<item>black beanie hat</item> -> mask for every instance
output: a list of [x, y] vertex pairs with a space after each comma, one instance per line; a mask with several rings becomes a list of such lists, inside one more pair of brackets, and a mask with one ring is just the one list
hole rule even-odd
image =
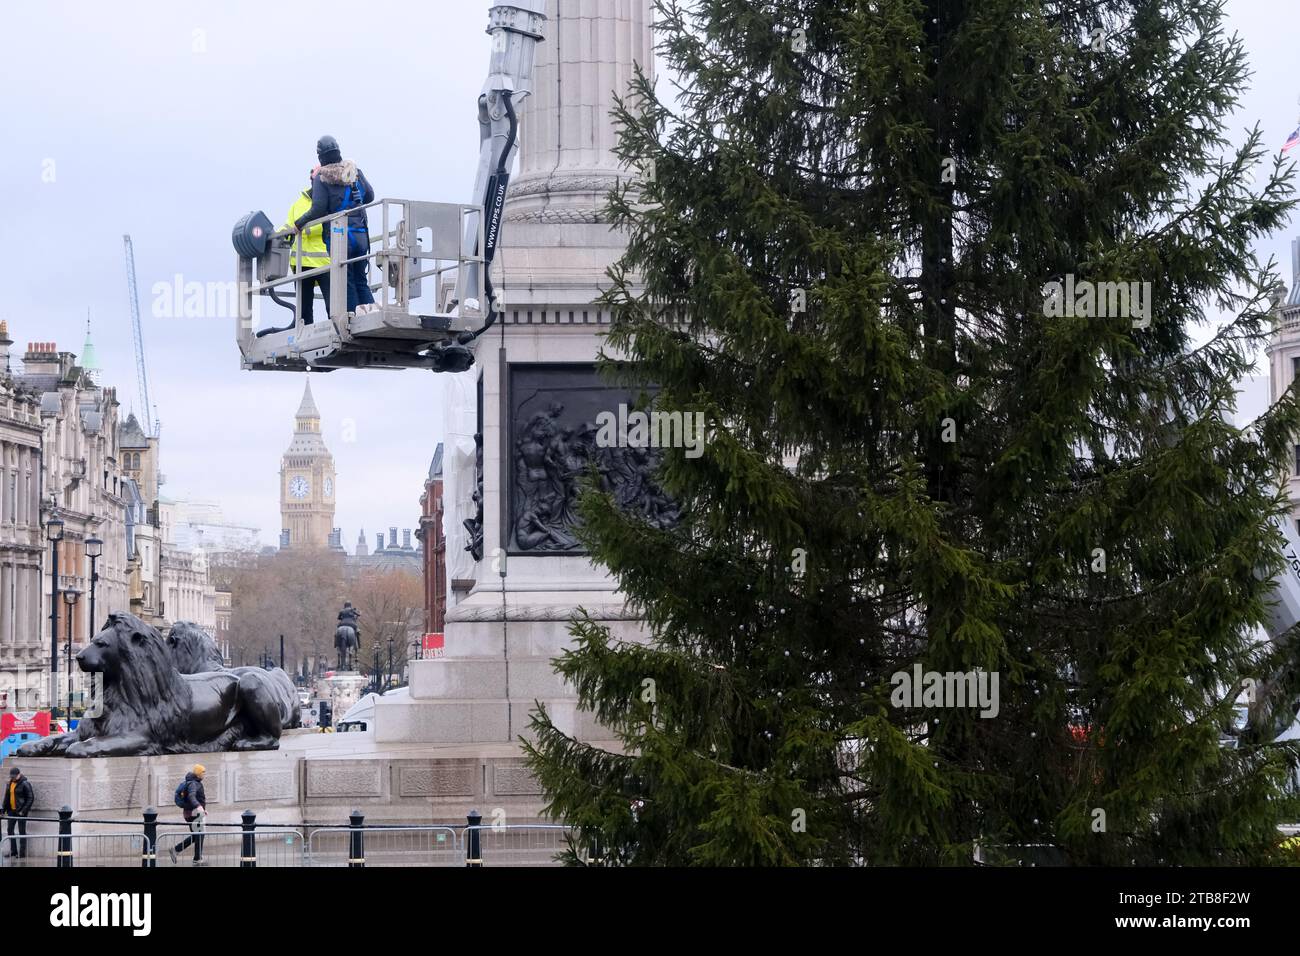
[[318, 140], [317, 147], [317, 156], [322, 165], [342, 162], [342, 154], [338, 142], [333, 136], [325, 135]]

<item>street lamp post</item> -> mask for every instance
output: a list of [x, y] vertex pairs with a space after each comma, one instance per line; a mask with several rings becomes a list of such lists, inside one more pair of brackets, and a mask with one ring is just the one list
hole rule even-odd
[[67, 731], [71, 731], [71, 722], [73, 694], [72, 645], [74, 614], [74, 608], [82, 592], [74, 588], [68, 588], [63, 593], [63, 597], [68, 607], [67, 634], [67, 709], [65, 716]]
[[57, 632], [59, 556], [58, 546], [63, 537], [64, 529], [64, 522], [56, 517], [47, 522], [47, 537], [51, 544], [52, 559], [51, 570], [51, 641], [50, 706], [54, 707], [58, 697], [57, 680], [58, 636]]
[[95, 610], [96, 598], [96, 586], [98, 578], [97, 569], [97, 560], [102, 555], [104, 542], [96, 537], [92, 537], [85, 540], [84, 545], [86, 556], [90, 559], [91, 565], [89, 600], [89, 625], [88, 634], [92, 636], [97, 632], [97, 623]]
[[[396, 635], [406, 635], [409, 631], [409, 614], [407, 621], [398, 621], [384, 622], [386, 628], [390, 627], [395, 629], [388, 635], [389, 653], [389, 672], [390, 684], [393, 677], [396, 676], [395, 667], [394, 640]], [[408, 646], [408, 661], [410, 657]]]

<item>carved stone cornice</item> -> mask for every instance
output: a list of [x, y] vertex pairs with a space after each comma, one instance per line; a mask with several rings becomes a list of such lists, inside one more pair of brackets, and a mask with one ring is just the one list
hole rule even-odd
[[[576, 607], [552, 604], [534, 604], [530, 605], [506, 605], [504, 619], [508, 622], [566, 622], [572, 620], [579, 613]], [[450, 622], [470, 623], [475, 622], [502, 622], [504, 609], [498, 605], [461, 605], [448, 610], [446, 620]], [[598, 621], [632, 621], [641, 620], [642, 616], [628, 609], [624, 603], [603, 605], [583, 606], [591, 618]]]
[[588, 206], [557, 205], [534, 209], [515, 210], [507, 213], [505, 217], [508, 222], [552, 224], [598, 224], [604, 222], [602, 207]]
[[507, 201], [520, 198], [538, 195], [557, 195], [579, 193], [590, 193], [607, 194], [618, 186], [620, 178], [614, 175], [590, 174], [567, 175], [562, 172], [550, 176], [522, 177], [511, 184]]

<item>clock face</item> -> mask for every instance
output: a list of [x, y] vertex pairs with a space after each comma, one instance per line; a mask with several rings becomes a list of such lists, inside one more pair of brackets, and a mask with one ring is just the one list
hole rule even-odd
[[289, 484], [289, 491], [292, 497], [300, 499], [304, 498], [310, 493], [310, 485], [307, 479], [302, 477], [294, 477]]
[[332, 478], [324, 478], [323, 488], [324, 494], [328, 497], [333, 495], [334, 486]]

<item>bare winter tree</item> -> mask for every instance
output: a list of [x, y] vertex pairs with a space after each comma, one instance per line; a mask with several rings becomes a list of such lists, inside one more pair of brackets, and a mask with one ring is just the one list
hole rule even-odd
[[381, 670], [389, 670], [389, 640], [392, 648], [392, 674], [401, 676], [409, 655], [410, 634], [419, 628], [423, 613], [424, 592], [421, 578], [413, 572], [398, 570], [362, 572], [350, 586], [348, 599], [360, 610], [363, 644], [359, 659], [362, 668], [372, 663], [375, 650], [379, 650]]
[[265, 650], [278, 655], [279, 636], [285, 636], [286, 662], [291, 668], [305, 657], [317, 662], [332, 660], [336, 613], [344, 599], [343, 562], [338, 554], [323, 550], [288, 550], [260, 557], [255, 566], [234, 568], [230, 572], [230, 585], [232, 593], [231, 654], [235, 663], [255, 664]]

